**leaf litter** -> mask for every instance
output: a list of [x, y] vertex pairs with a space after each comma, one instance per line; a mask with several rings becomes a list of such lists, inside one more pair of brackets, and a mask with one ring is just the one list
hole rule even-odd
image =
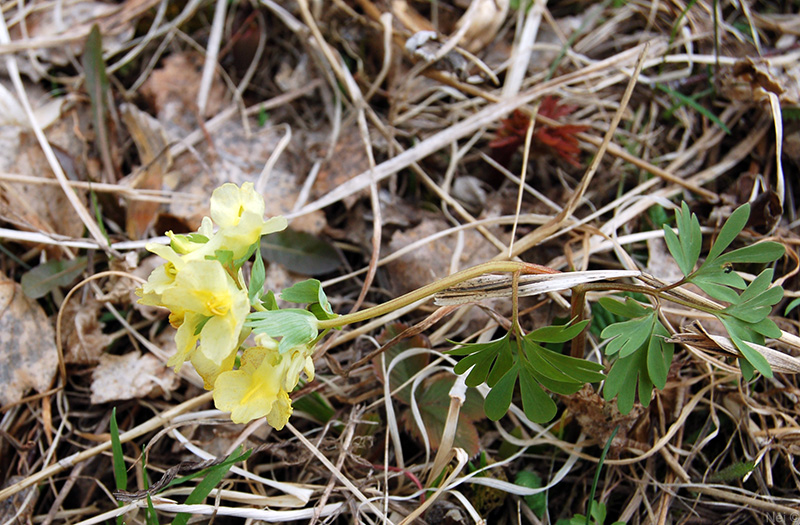
[[[796, 26], [785, 5], [695, 2], [687, 7], [625, 3], [547, 5], [543, 2], [393, 2], [393, 10], [373, 1], [228, 3], [215, 21], [215, 2], [125, 1], [114, 7], [100, 2], [11, 3], [3, 9], [1, 97], [3, 110], [0, 212], [4, 272], [2, 425], [0, 502], [28, 493], [32, 503], [15, 507], [20, 519], [90, 523], [123, 514], [128, 522], [146, 521], [143, 476], [127, 492], [142, 496], [120, 509], [112, 498], [97, 497], [97, 483], [114, 490], [112, 461], [105, 455], [110, 409], [118, 405], [126, 465], [150, 476], [196, 460], [221, 461], [241, 445], [254, 450], [244, 469], [234, 466], [214, 498], [191, 508], [196, 517], [218, 515], [277, 521], [364, 523], [448, 523], [447, 516], [469, 521], [553, 523], [585, 514], [600, 450], [618, 425], [596, 497], [610, 520], [743, 523], [793, 515], [800, 506], [793, 456], [797, 453], [797, 311], [780, 314], [797, 294], [797, 183], [789, 174], [796, 165], [798, 58]], [[307, 268], [288, 257], [268, 262], [267, 285], [286, 289], [309, 273], [322, 280], [335, 311], [345, 313], [357, 302], [369, 266], [376, 272], [365, 303], [379, 303], [474, 263], [508, 255], [513, 220], [519, 223], [512, 253], [558, 271], [632, 275], [643, 269], [669, 282], [700, 267], [707, 249], [675, 238], [661, 226], [676, 226], [667, 207], [687, 201], [707, 239], [727, 235], [722, 225], [741, 204], [752, 202], [751, 222], [729, 242], [735, 250], [759, 241], [781, 242], [790, 255], [773, 266], [784, 296], [764, 288], [764, 262], [741, 267], [750, 294], [714, 316], [680, 308], [632, 312], [603, 300], [610, 310], [659, 327], [650, 352], [675, 345], [671, 364], [638, 362], [640, 382], [650, 372], [665, 387], [648, 400], [636, 385], [610, 385], [629, 394], [619, 403], [596, 385], [550, 397], [559, 415], [548, 429], [529, 421], [515, 392], [508, 415], [493, 423], [475, 408], [488, 391], [471, 387], [459, 405], [450, 340], [472, 336], [498, 340], [509, 328], [511, 286], [505, 281], [492, 301], [437, 311], [431, 301], [401, 313], [408, 326], [431, 318], [429, 358], [389, 349], [385, 357], [407, 356], [394, 368], [415, 384], [415, 397], [385, 388], [373, 362], [343, 372], [383, 343], [373, 340], [390, 318], [330, 336], [326, 358], [317, 360], [317, 379], [293, 393], [298, 411], [280, 433], [258, 421], [246, 427], [232, 424], [182, 371], [181, 380], [163, 365], [173, 349], [164, 314], [133, 304], [116, 275], [100, 276], [65, 302], [65, 295], [79, 278], [94, 276], [112, 266], [106, 259], [136, 252], [169, 229], [181, 234], [196, 229], [212, 190], [224, 182], [253, 181], [267, 198], [267, 215], [285, 214], [304, 241], [299, 257], [317, 259]], [[569, 320], [568, 293], [545, 276], [530, 294], [520, 293], [521, 325], [533, 332], [535, 321]], [[638, 351], [595, 320], [587, 332], [585, 354], [609, 367], [606, 347], [634, 358]], [[735, 329], [728, 338], [715, 320], [758, 328], [777, 299], [771, 318], [781, 336], [746, 346]], [[758, 359], [769, 361], [775, 376], [743, 383], [730, 358]], [[156, 512], [180, 511], [183, 489], [170, 487], [153, 499]], [[724, 268], [695, 282], [718, 300]], [[596, 155], [616, 113], [621, 120], [604, 155]], [[517, 181], [526, 159], [528, 189], [517, 207]], [[63, 307], [64, 344], [57, 348], [54, 322]], [[532, 471], [544, 481], [525, 485], [508, 482]], [[56, 159], [46, 156], [35, 129], [43, 130]], [[374, 226], [381, 230], [379, 256], [371, 260]], [[31, 124], [18, 84], [33, 105], [36, 122]], [[532, 133], [534, 148], [522, 150], [538, 102]], [[79, 476], [84, 465], [93, 459], [93, 482]], [[407, 41], [422, 31], [433, 34], [409, 49]], [[346, 503], [352, 498], [372, 501], [361, 511]], [[529, 496], [546, 493], [545, 512]], [[109, 82], [89, 80], [103, 67]], [[449, 466], [437, 482], [433, 464]], [[630, 81], [634, 89], [627, 105], [622, 95]], [[134, 273], [145, 278], [149, 258]], [[62, 358], [68, 375], [56, 374]], [[46, 479], [39, 493], [26, 492]]]

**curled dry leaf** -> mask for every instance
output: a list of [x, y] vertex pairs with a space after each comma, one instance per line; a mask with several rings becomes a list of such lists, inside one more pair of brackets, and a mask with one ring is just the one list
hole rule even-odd
[[58, 354], [55, 343], [54, 331], [50, 321], [39, 304], [26, 296], [19, 285], [0, 272], [0, 406], [19, 401], [31, 387], [41, 393], [50, 387], [58, 365]]
[[136, 351], [120, 356], [105, 354], [100, 357], [100, 363], [92, 372], [91, 403], [103, 403], [111, 401], [160, 396], [177, 388], [179, 380], [177, 375], [165, 367], [163, 363], [149, 353], [144, 355]]

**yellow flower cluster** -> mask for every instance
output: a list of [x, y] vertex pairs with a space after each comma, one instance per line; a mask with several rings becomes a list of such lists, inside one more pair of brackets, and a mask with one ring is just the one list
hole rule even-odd
[[283, 230], [287, 224], [283, 216], [264, 221], [265, 204], [262, 196], [256, 193], [252, 183], [244, 183], [241, 188], [233, 184], [225, 184], [213, 192], [210, 204], [210, 217], [204, 217], [197, 234], [183, 235], [167, 234], [172, 241], [169, 246], [148, 243], [147, 249], [168, 261], [152, 272], [147, 282], [137, 292], [141, 304], [164, 307], [170, 310], [169, 322], [178, 330], [175, 337], [177, 351], [167, 363], [178, 371], [185, 361], [190, 361], [204, 381], [206, 389], [214, 389], [215, 404], [219, 410], [230, 411], [234, 422], [241, 423], [266, 416], [268, 423], [277, 429], [283, 428], [292, 411], [288, 394], [298, 384], [300, 372], [304, 370], [311, 380], [314, 372], [310, 355], [312, 350], [305, 344], [281, 354], [278, 350], [278, 343], [263, 333], [256, 337], [256, 345], [243, 350], [239, 369], [233, 370], [239, 348], [250, 333], [243, 325], [252, 308], [241, 270], [233, 263], [247, 256], [263, 235]]

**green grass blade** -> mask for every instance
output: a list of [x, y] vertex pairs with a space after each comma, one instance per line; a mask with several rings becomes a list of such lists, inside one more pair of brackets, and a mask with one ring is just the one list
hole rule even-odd
[[656, 84], [657, 88], [678, 100], [680, 104], [687, 105], [713, 122], [728, 135], [731, 135], [731, 130], [715, 115], [709, 110], [692, 98], [661, 84]]

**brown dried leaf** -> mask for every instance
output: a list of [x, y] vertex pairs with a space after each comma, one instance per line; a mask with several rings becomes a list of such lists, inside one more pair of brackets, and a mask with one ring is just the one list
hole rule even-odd
[[[451, 258], [457, 242], [452, 235], [422, 245], [388, 264], [387, 269], [396, 293], [401, 294], [420, 287], [449, 274]], [[390, 254], [412, 243], [430, 236], [449, 227], [446, 223], [439, 219], [424, 219], [419, 225], [406, 231], [396, 232], [389, 243]], [[464, 244], [460, 264], [461, 268], [469, 267], [492, 258], [496, 253], [480, 234], [471, 229], [464, 232]]]
[[[141, 165], [140, 170], [131, 176], [127, 183], [132, 188], [161, 190], [164, 176], [170, 168], [172, 162], [169, 153], [167, 138], [162, 126], [156, 119], [131, 104], [123, 104], [120, 109], [122, 118], [137, 148]], [[160, 204], [143, 200], [130, 200], [127, 206], [126, 230], [131, 239], [139, 239], [143, 237], [147, 230], [156, 220]]]
[[66, 363], [85, 364], [94, 364], [98, 362], [104, 350], [113, 340], [112, 336], [102, 332], [103, 326], [99, 319], [100, 313], [103, 307], [99, 301], [90, 298], [84, 303], [74, 300], [67, 303], [62, 318], [62, 331], [65, 344], [64, 359]]
[[[198, 119], [196, 101], [200, 84], [204, 58], [197, 53], [172, 53], [164, 59], [160, 68], [154, 70], [142, 86], [140, 92], [149, 102], [161, 123], [169, 130], [178, 126], [187, 132], [196, 129]], [[208, 114], [216, 114], [223, 108], [225, 87], [218, 74], [212, 83], [206, 108]]]
[[[25, 22], [14, 24], [9, 30], [12, 41], [20, 41], [41, 39], [49, 39], [65, 35], [87, 35], [92, 24], [99, 22], [104, 26], [113, 24], [114, 28], [113, 32], [103, 31], [104, 50], [112, 56], [119, 50], [127, 45], [135, 30], [129, 20], [114, 15], [120, 14], [120, 6], [105, 2], [81, 0], [68, 0], [59, 3], [58, 9], [52, 8], [47, 0], [36, 0], [27, 4]], [[63, 66], [68, 64], [82, 53], [85, 41], [81, 39], [72, 39], [65, 45], [57, 45], [37, 47], [35, 51], [37, 63], [29, 60], [18, 60], [19, 70], [35, 81], [41, 80], [49, 68], [46, 64]], [[0, 64], [0, 71], [5, 72], [5, 62]], [[24, 24], [25, 33], [21, 32]]]
[[179, 382], [177, 376], [155, 357], [149, 354], [144, 355], [135, 351], [121, 356], [105, 354], [101, 356], [99, 365], [92, 371], [91, 402], [97, 403], [146, 397], [158, 397], [177, 388]]
[[58, 365], [58, 354], [55, 343], [54, 332], [50, 321], [38, 303], [25, 296], [20, 286], [0, 272], [0, 406], [19, 401], [30, 387], [41, 393], [50, 387]]

